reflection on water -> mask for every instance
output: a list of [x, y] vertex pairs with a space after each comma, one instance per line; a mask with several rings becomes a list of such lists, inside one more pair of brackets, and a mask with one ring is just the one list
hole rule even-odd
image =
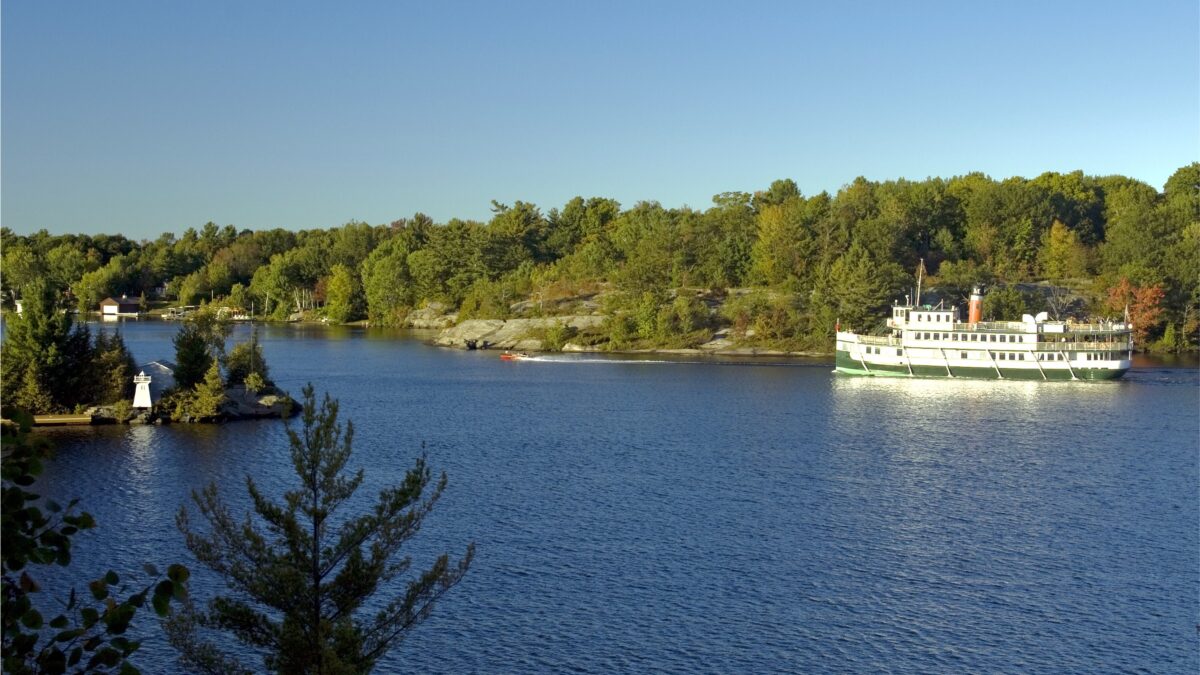
[[153, 481], [153, 475], [159, 466], [156, 449], [162, 437], [153, 426], [139, 425], [128, 427], [124, 437], [128, 451], [124, 457], [127, 475], [127, 483], [130, 487], [133, 497], [143, 503], [149, 495], [148, 490]]
[[865, 415], [889, 431], [914, 433], [935, 425], [945, 425], [968, 432], [980, 420], [1006, 421], [1038, 427], [1046, 418], [1046, 410], [1076, 409], [1081, 417], [1104, 413], [1120, 403], [1124, 395], [1122, 382], [1039, 382], [1033, 381], [914, 378], [883, 378], [834, 375], [830, 392], [836, 417]]
[[129, 426], [126, 436], [130, 450], [130, 456], [139, 464], [147, 464], [153, 460], [153, 442], [156, 437], [154, 427], [142, 425]]

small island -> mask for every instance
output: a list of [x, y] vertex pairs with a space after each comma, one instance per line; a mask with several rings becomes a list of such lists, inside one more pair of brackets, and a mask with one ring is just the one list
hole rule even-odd
[[34, 282], [23, 290], [23, 312], [7, 317], [7, 334], [1, 353], [5, 417], [11, 417], [10, 408], [30, 413], [36, 425], [92, 424], [211, 423], [250, 419], [285, 418], [299, 413], [294, 399], [273, 384], [256, 335], [226, 351], [229, 325], [213, 312], [200, 312], [182, 323], [174, 339], [175, 361], [152, 361], [138, 369], [119, 331], [92, 331], [84, 324], [75, 324], [70, 313], [58, 307], [58, 298], [46, 284]]

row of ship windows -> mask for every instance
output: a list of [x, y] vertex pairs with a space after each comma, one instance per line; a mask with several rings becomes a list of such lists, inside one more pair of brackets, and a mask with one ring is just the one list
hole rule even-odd
[[1016, 343], [1021, 341], [1019, 335], [991, 334], [978, 334], [940, 333], [936, 332], [932, 333], [924, 332], [922, 333], [916, 333], [916, 339], [933, 340], [940, 340], [982, 342], [999, 342], [1004, 343], [1009, 342]]
[[[1118, 360], [1123, 357], [1121, 352], [1095, 352], [1085, 354], [1085, 360]], [[1025, 352], [993, 352], [995, 359], [1003, 361], [1025, 361]], [[1040, 352], [1034, 352], [1038, 361], [1061, 361], [1066, 360], [1062, 353]], [[964, 351], [959, 353], [962, 359], [983, 359], [987, 358], [987, 352], [977, 352], [973, 354]], [[882, 354], [881, 347], [864, 347], [864, 354]], [[894, 350], [897, 356], [903, 356], [903, 348], [898, 348]]]
[[1114, 360], [1119, 360], [1125, 358], [1127, 354], [1129, 354], [1129, 358], [1131, 358], [1131, 354], [1125, 352], [1093, 352], [1089, 353], [1086, 353], [1086, 360], [1099, 360], [1103, 361]]
[[[1024, 360], [1025, 354], [1020, 352], [1009, 353], [1007, 352], [992, 352], [993, 355], [1000, 360]], [[959, 352], [962, 359], [974, 358], [977, 359], [986, 359], [988, 352], [976, 352], [969, 356], [969, 352]], [[881, 354], [881, 347], [864, 347], [864, 354]], [[903, 348], [897, 348], [894, 353], [898, 356], [903, 356]], [[1050, 356], [1056, 356], [1051, 353]]]

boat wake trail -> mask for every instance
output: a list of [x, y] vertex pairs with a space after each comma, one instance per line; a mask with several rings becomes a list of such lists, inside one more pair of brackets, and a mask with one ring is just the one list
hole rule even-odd
[[617, 364], [621, 365], [634, 364], [655, 364], [678, 363], [700, 363], [695, 361], [682, 361], [659, 359], [628, 359], [558, 356], [530, 356], [520, 359], [524, 361], [550, 363], [589, 364]]
[[520, 357], [521, 362], [532, 362], [566, 364], [648, 365], [660, 365], [664, 364], [679, 365], [728, 366], [775, 366], [828, 368], [830, 364], [755, 359], [747, 360], [698, 359], [672, 358], [663, 359], [633, 358], [560, 355], [531, 355]]

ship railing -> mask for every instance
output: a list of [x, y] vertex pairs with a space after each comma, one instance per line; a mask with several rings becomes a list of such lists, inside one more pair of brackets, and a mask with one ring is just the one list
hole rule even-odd
[[857, 341], [862, 344], [885, 346], [902, 346], [902, 341], [898, 338], [887, 336], [856, 335]]
[[[973, 324], [969, 323], [960, 323], [956, 325], [955, 330], [976, 331], [991, 331], [1022, 332], [1026, 331], [1027, 324], [1019, 322], [977, 322]], [[908, 328], [914, 328], [911, 324]]]
[[[925, 348], [940, 348], [949, 350], [960, 349], [986, 349], [992, 351], [1040, 351], [1047, 352], [1070, 351], [1122, 351], [1130, 349], [1128, 341], [1082, 342], [1075, 341], [1065, 342], [990, 342], [931, 340], [909, 340], [909, 346]], [[899, 342], [894, 340], [890, 342], [871, 342], [865, 344], [873, 344], [902, 346]]]
[[[1040, 324], [1028, 324], [1021, 322], [978, 322], [974, 324], [966, 323], [959, 323], [954, 326], [956, 331], [979, 331], [984, 332], [1001, 331], [1006, 332], [1029, 333], [1037, 332], [1035, 326]], [[1131, 325], [1121, 322], [1080, 323], [1068, 322], [1062, 325], [1064, 333], [1115, 333], [1130, 332]], [[904, 327], [914, 330], [921, 327], [910, 323]]]
[[1083, 332], [1100, 333], [1127, 332], [1132, 329], [1132, 325], [1122, 322], [1101, 322], [1097, 323], [1067, 323], [1065, 326], [1065, 332]]
[[1035, 351], [1119, 351], [1128, 350], [1130, 347], [1128, 341], [1118, 341], [1114, 342], [1038, 342], [1035, 346]]

